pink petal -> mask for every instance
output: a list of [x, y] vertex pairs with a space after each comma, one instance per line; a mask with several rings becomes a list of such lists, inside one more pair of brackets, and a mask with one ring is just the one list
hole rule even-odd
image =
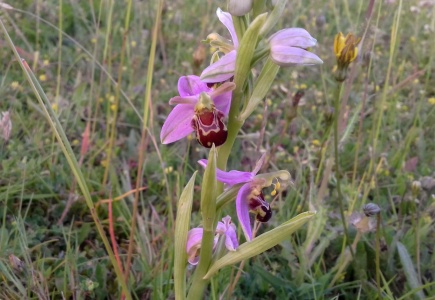
[[[216, 176], [219, 181], [229, 185], [234, 185], [240, 183], [245, 183], [250, 181], [254, 178], [254, 174], [250, 172], [245, 172], [234, 170], [232, 170], [228, 172], [223, 171], [217, 168], [216, 171]], [[207, 159], [203, 159], [198, 161], [199, 164], [205, 168], [207, 164]]]
[[235, 88], [236, 86], [234, 83], [230, 82], [226, 82], [221, 85], [215, 89], [212, 90], [209, 94], [212, 98], [215, 105], [218, 110], [222, 112], [225, 116], [228, 115], [230, 109], [232, 96], [232, 92]]
[[272, 35], [269, 40], [272, 47], [280, 45], [283, 46], [294, 47], [305, 48], [312, 47], [317, 44], [317, 40], [312, 37], [305, 29], [299, 28], [288, 28], [279, 31]]
[[227, 12], [223, 12], [219, 7], [216, 12], [219, 19], [227, 28], [230, 33], [232, 40], [233, 43], [236, 49], [238, 46], [238, 40], [236, 32], [234, 26], [231, 14]]
[[252, 232], [249, 214], [248, 198], [251, 192], [251, 185], [252, 184], [248, 183], [241, 187], [238, 193], [236, 200], [236, 208], [238, 219], [244, 233], [245, 237], [247, 241], [251, 241], [252, 239]]
[[191, 249], [199, 244], [200, 245], [202, 241], [203, 232], [203, 228], [194, 228], [190, 230], [189, 229], [186, 247], [186, 250], [188, 253]]
[[188, 262], [193, 265], [195, 265], [199, 262], [199, 258], [198, 251], [201, 245], [203, 233], [203, 228], [192, 228], [188, 233], [188, 235], [186, 249], [188, 256]]
[[233, 50], [205, 69], [203, 71], [200, 77], [203, 82], [208, 83], [213, 83], [222, 82], [227, 80], [234, 76], [234, 75], [237, 51]]
[[218, 222], [216, 229], [216, 234], [220, 234], [221, 235], [225, 234], [225, 233], [227, 229], [227, 227], [223, 222], [219, 221]]
[[207, 85], [206, 83], [202, 82], [198, 76], [194, 75], [191, 75], [187, 76], [183, 76], [179, 78], [178, 85], [178, 89], [180, 96], [184, 97], [185, 96], [191, 96], [200, 94], [202, 92], [208, 92], [211, 90]]
[[222, 219], [222, 220], [225, 227], [226, 228], [225, 233], [225, 242], [226, 248], [230, 251], [234, 251], [238, 248], [239, 244], [237, 238], [236, 228], [234, 224], [231, 221], [231, 216], [227, 216]]
[[214, 98], [213, 99], [213, 100], [217, 109], [223, 113], [226, 117], [228, 115], [231, 105], [232, 96], [232, 92], [227, 92], [219, 95]]
[[166, 119], [165, 123], [163, 125], [160, 135], [161, 142], [164, 144], [168, 144], [183, 138], [190, 134], [193, 130], [191, 123], [192, 118], [194, 114], [194, 106], [182, 104], [179, 104], [173, 109]]
[[176, 96], [172, 98], [169, 100], [169, 104], [173, 105], [180, 104], [189, 104], [193, 106], [195, 106], [198, 101], [199, 97], [199, 95], [195, 95], [193, 96]]
[[226, 238], [225, 242], [226, 248], [230, 251], [236, 251], [239, 245], [237, 238], [237, 234], [235, 228], [231, 227], [225, 232]]
[[296, 64], [309, 65], [318, 64], [322, 64], [323, 62], [319, 57], [312, 53], [303, 49], [294, 47], [280, 46], [275, 46], [271, 48], [271, 58], [273, 62], [281, 66], [291, 66]]

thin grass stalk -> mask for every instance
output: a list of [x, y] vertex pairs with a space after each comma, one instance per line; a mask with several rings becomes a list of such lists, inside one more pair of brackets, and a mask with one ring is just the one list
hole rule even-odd
[[[380, 100], [378, 104], [378, 113], [376, 118], [373, 123], [372, 134], [373, 145], [372, 146], [372, 153], [369, 166], [369, 175], [372, 171], [376, 158], [376, 153], [378, 142], [379, 135], [384, 113], [384, 106], [387, 100], [387, 95], [390, 78], [393, 65], [396, 44], [397, 40], [398, 30], [400, 22], [400, 17], [402, 9], [402, 0], [400, 0], [398, 8], [395, 15], [395, 21], [392, 28], [389, 53], [389, 61], [386, 74], [385, 83], [383, 87], [382, 95]], [[381, 0], [379, 6], [378, 16], [380, 15], [381, 5]]]
[[[108, 73], [112, 73], [112, 56], [110, 52], [111, 50], [111, 45], [110, 41], [112, 41], [112, 20], [113, 16], [114, 0], [109, 0], [110, 4], [109, 5], [109, 11], [108, 15], [107, 20], [108, 27], [105, 36], [105, 44], [103, 52], [103, 58], [102, 62], [107, 66]], [[110, 128], [111, 130], [110, 121], [110, 105], [107, 105], [105, 114], [106, 116], [106, 124], [110, 125], [105, 127], [105, 140], [109, 140], [110, 144]], [[103, 185], [106, 180], [107, 173], [105, 169], [105, 176], [103, 179]], [[107, 79], [107, 85], [109, 80]], [[110, 99], [105, 99], [108, 100]]]
[[[88, 112], [91, 117], [86, 123], [92, 123], [91, 133], [90, 134], [90, 141], [95, 134], [97, 123], [97, 118], [99, 111], [100, 105], [94, 100], [98, 98], [100, 94], [103, 76], [100, 76], [100, 85], [98, 85], [97, 90], [94, 97], [95, 76], [95, 72], [97, 64], [96, 60], [92, 58], [90, 86], [89, 93]], [[95, 25], [95, 36], [98, 37], [100, 32], [98, 24], [100, 23], [101, 19], [103, 0], [100, 3], [98, 16], [96, 22], [94, 19]], [[98, 39], [95, 39], [95, 42], [92, 53], [93, 57], [97, 56], [98, 47], [99, 43], [98, 44]], [[94, 161], [93, 159], [88, 159], [88, 172], [92, 168]], [[95, 102], [95, 111], [91, 110]], [[94, 15], [94, 11], [92, 8], [92, 15]], [[91, 9], [93, 6], [91, 4]], [[96, 120], [93, 122], [91, 121]]]
[[108, 207], [109, 227], [109, 232], [112, 245], [112, 247], [116, 260], [121, 271], [122, 272], [123, 272], [122, 263], [119, 256], [115, 234], [114, 228], [112, 202], [113, 202], [112, 197], [112, 195], [111, 195], [109, 200]]
[[[70, 35], [63, 31], [62, 30], [62, 35], [70, 41], [78, 48], [86, 54], [101, 70], [107, 77], [112, 84], [116, 86], [117, 82], [116, 81], [111, 74], [111, 70], [104, 67], [90, 51], [86, 48]], [[22, 10], [18, 9], [14, 9], [15, 11], [23, 14], [24, 15], [32, 17], [40, 21], [55, 30], [60, 30], [55, 25], [47, 21], [48, 20], [38, 18], [35, 14]], [[143, 121], [142, 116], [125, 92], [121, 88], [120, 92], [121, 94], [130, 106], [130, 107], [135, 113], [138, 118]], [[27, 44], [26, 40], [23, 41]], [[102, 59], [105, 61], [105, 58]], [[29, 47], [30, 49], [30, 44]]]
[[382, 300], [382, 295], [380, 279], [381, 270], [380, 269], [380, 229], [381, 217], [380, 213], [378, 214], [377, 215], [376, 233], [375, 248], [375, 254], [376, 274], [376, 281], [378, 294], [378, 298]]
[[337, 189], [339, 206], [340, 214], [342, 222], [345, 235], [346, 243], [349, 247], [352, 257], [354, 256], [353, 250], [350, 244], [348, 229], [346, 219], [344, 212], [343, 201], [343, 197], [341, 189], [341, 180], [339, 158], [338, 151], [338, 130], [340, 111], [340, 101], [344, 86], [343, 81], [337, 85], [335, 96], [335, 106], [334, 104], [335, 114], [333, 127], [334, 139], [334, 151], [335, 169], [337, 185]]
[[55, 111], [57, 114], [59, 105], [60, 89], [61, 77], [62, 47], [63, 37], [62, 33], [63, 27], [63, 0], [59, 0], [59, 9], [58, 20], [59, 18], [58, 25], [59, 28], [58, 33], [58, 56], [57, 77], [56, 81], [55, 102], [56, 108]]
[[[142, 131], [139, 152], [138, 167], [136, 185], [137, 189], [134, 198], [130, 234], [129, 240], [130, 240], [128, 249], [126, 265], [125, 266], [125, 278], [128, 279], [131, 266], [132, 252], [133, 254], [134, 238], [138, 211], [139, 197], [139, 191], [142, 186], [142, 167], [144, 163], [145, 146], [145, 142], [147, 134], [148, 121], [150, 113], [152, 81], [153, 78], [156, 47], [158, 37], [158, 33], [161, 22], [161, 17], [163, 6], [163, 0], [159, 0], [156, 9], [156, 16], [153, 31], [147, 71], [147, 77], [143, 111], [143, 118]], [[173, 214], [171, 205], [168, 205], [169, 209], [169, 220], [173, 219]]]
[[26, 61], [21, 59], [13, 42], [9, 35], [7, 29], [0, 18], [0, 25], [4, 33], [8, 43], [23, 71], [29, 84], [34, 92], [51, 128], [55, 134], [60, 146], [71, 169], [71, 170], [79, 185], [87, 205], [89, 209], [95, 225], [105, 247], [115, 271], [118, 280], [127, 299], [132, 299], [126, 283], [123, 279], [122, 273], [118, 266], [114, 255], [97, 214], [88, 188], [86, 182], [86, 180], [81, 171], [76, 158], [69, 142], [59, 120], [51, 107], [50, 102], [38, 81]]
[[[61, 74], [62, 46], [62, 39], [63, 17], [63, 0], [59, 0], [58, 15], [58, 29], [59, 27], [58, 36], [58, 61], [57, 72], [56, 85], [54, 109], [55, 112], [58, 113], [59, 106], [60, 86], [61, 78]], [[57, 153], [54, 152], [55, 144], [55, 136], [56, 135], [52, 134], [52, 143], [51, 147], [52, 159], [53, 164], [55, 164], [57, 160]]]
[[[124, 30], [122, 40], [122, 44], [120, 54], [120, 62], [118, 68], [118, 80], [116, 86], [115, 92], [114, 107], [113, 114], [110, 119], [111, 124], [110, 129], [109, 146], [107, 152], [107, 162], [103, 178], [103, 185], [105, 185], [108, 179], [109, 171], [111, 166], [112, 156], [114, 146], [117, 132], [116, 126], [118, 115], [119, 104], [120, 94], [121, 85], [122, 85], [124, 62], [126, 46], [127, 36], [129, 31], [131, 10], [132, 6], [132, 1], [130, 0], [128, 2], [125, 19]], [[112, 105], [108, 105], [108, 111], [110, 112]]]

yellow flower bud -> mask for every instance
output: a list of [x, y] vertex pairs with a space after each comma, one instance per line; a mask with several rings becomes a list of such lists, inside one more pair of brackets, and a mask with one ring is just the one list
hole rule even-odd
[[358, 50], [357, 46], [361, 39], [362, 38], [358, 38], [351, 33], [348, 33], [345, 37], [341, 32], [336, 35], [334, 42], [334, 53], [337, 59], [337, 66], [338, 68], [336, 76], [336, 80], [341, 82], [345, 80], [348, 67], [351, 62], [355, 60], [358, 54]]

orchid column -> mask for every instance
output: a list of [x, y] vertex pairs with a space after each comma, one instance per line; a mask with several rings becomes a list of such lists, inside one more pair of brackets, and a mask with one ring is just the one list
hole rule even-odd
[[[284, 240], [313, 216], [315, 212], [305, 212], [256, 238], [251, 225], [256, 222], [266, 222], [273, 217], [272, 207], [265, 200], [262, 189], [271, 185], [275, 186], [274, 195], [291, 180], [290, 172], [285, 170], [258, 175], [267, 154], [263, 154], [252, 172], [226, 171], [226, 165], [236, 138], [245, 121], [264, 100], [281, 66], [306, 65], [322, 64], [322, 60], [306, 49], [315, 46], [316, 40], [303, 28], [291, 28], [283, 29], [269, 36], [270, 32], [276, 24], [284, 11], [287, 0], [277, 1], [271, 12], [264, 12], [265, 6], [251, 0], [228, 1], [231, 13], [217, 9], [217, 17], [230, 32], [226, 38], [214, 32], [207, 37], [207, 43], [218, 50], [212, 56], [210, 65], [202, 73], [200, 77], [190, 75], [181, 77], [178, 84], [179, 95], [171, 99], [168, 103], [176, 105], [164, 123], [160, 136], [162, 143], [167, 144], [177, 141], [194, 132], [200, 145], [210, 149], [208, 160], [200, 160], [199, 164], [206, 169], [201, 186], [201, 209], [202, 222], [201, 227], [191, 226], [190, 221], [194, 190], [195, 173], [185, 188], [179, 201], [176, 224], [174, 280], [175, 292], [177, 299], [190, 299], [202, 299], [210, 278], [223, 267], [235, 264], [267, 250]], [[221, 215], [222, 208], [235, 200], [237, 218]], [[197, 266], [192, 278], [190, 288], [186, 288], [186, 262]], [[246, 242], [239, 244], [236, 234], [236, 227], [240, 224]], [[261, 64], [263, 68], [255, 80], [251, 70]], [[251, 11], [254, 18], [249, 24], [247, 16]], [[256, 218], [251, 219], [252, 213]]]

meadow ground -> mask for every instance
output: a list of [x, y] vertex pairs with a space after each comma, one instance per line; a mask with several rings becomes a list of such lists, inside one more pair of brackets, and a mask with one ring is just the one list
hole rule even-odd
[[[210, 32], [217, 32], [228, 38], [225, 28], [218, 22], [215, 12], [218, 6], [225, 8], [225, 1], [166, 1], [160, 11], [158, 1], [64, 0], [24, 0], [11, 3], [13, 10], [1, 3], [0, 55], [3, 67], [0, 73], [0, 112], [9, 111], [12, 127], [8, 140], [0, 130], [0, 299], [119, 299], [122, 293], [120, 271], [129, 272], [127, 287], [134, 299], [173, 299], [174, 223], [178, 198], [187, 182], [198, 167], [196, 161], [207, 156], [208, 151], [191, 138], [162, 146], [159, 136], [161, 127], [171, 108], [167, 100], [177, 95], [178, 76], [201, 73], [211, 56], [210, 47], [202, 42]], [[206, 290], [209, 299], [435, 299], [435, 226], [435, 2], [431, 0], [322, 0], [314, 1], [290, 0], [276, 28], [299, 27], [306, 28], [319, 43], [311, 50], [324, 60], [324, 65], [282, 68], [266, 98], [244, 125], [229, 160], [228, 169], [250, 170], [262, 151], [268, 151], [266, 170], [286, 169], [292, 174], [292, 183], [274, 197], [272, 218], [258, 233], [269, 230], [304, 211], [316, 209], [317, 213], [303, 228], [269, 251], [235, 266], [222, 269]], [[339, 169], [334, 162], [332, 123], [336, 95], [334, 37], [340, 31], [365, 37], [359, 45], [359, 56], [352, 65], [340, 97], [338, 131]], [[363, 206], [374, 202], [382, 209], [377, 217], [363, 218]], [[196, 227], [200, 223], [199, 192], [195, 197], [191, 224]], [[291, 105], [297, 91], [302, 94], [297, 111]], [[117, 246], [118, 253], [108, 255], [104, 243]], [[223, 212], [234, 215], [233, 205], [226, 205]], [[153, 36], [154, 23], [159, 14], [162, 18]], [[27, 61], [20, 63], [12, 50]], [[269, 190], [265, 199], [272, 201]], [[131, 238], [136, 242], [129, 250]], [[196, 192], [201, 188], [197, 179]]]

